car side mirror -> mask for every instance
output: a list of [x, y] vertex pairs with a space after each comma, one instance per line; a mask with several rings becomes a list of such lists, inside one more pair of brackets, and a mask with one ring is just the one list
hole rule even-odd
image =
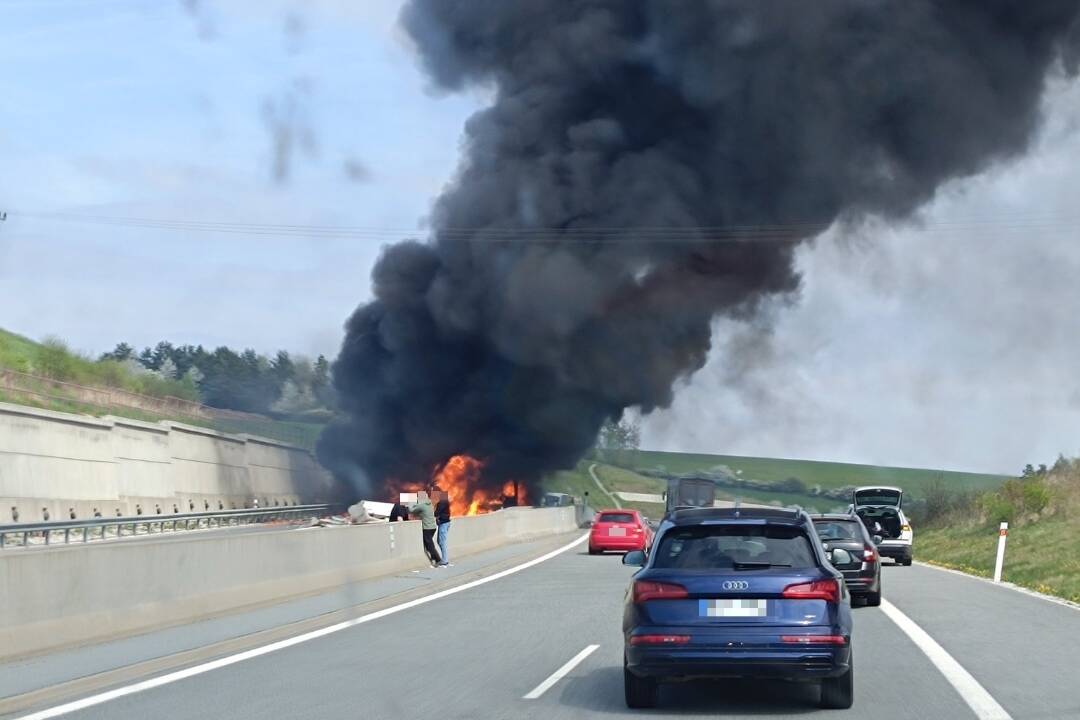
[[641, 567], [644, 566], [646, 560], [646, 556], [644, 552], [636, 549], [635, 551], [631, 551], [625, 554], [622, 559], [622, 564], [624, 565]]
[[853, 560], [852, 555], [846, 550], [842, 548], [834, 548], [830, 553], [830, 562], [834, 565], [843, 565], [850, 564]]
[[880, 535], [873, 535], [872, 540], [875, 545], [878, 545], [883, 541], [883, 537]]

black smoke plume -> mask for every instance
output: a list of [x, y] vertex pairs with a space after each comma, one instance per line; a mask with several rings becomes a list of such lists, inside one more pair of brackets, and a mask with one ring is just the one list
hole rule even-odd
[[494, 487], [508, 477], [530, 481], [553, 469], [569, 467], [590, 447], [602, 422], [635, 405], [646, 411], [671, 403], [673, 382], [701, 368], [710, 348], [710, 320], [721, 314], [749, 316], [763, 300], [798, 290], [793, 249], [839, 220], [871, 214], [895, 220], [911, 214], [950, 179], [971, 175], [1024, 150], [1038, 125], [1042, 92], [1049, 73], [1073, 70], [1080, 0], [557, 0], [410, 0], [401, 17], [436, 87], [452, 92], [475, 86], [493, 94], [492, 104], [468, 120], [462, 168], [433, 208], [433, 234], [427, 242], [407, 241], [387, 248], [373, 270], [374, 300], [353, 313], [333, 376], [347, 420], [331, 427], [321, 439], [320, 458], [341, 476], [424, 481], [445, 458], [460, 451], [488, 460], [486, 479]]

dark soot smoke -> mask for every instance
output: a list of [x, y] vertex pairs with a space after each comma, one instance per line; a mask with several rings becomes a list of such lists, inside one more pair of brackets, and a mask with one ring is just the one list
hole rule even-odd
[[838, 219], [871, 213], [900, 219], [931, 198], [944, 180], [978, 173], [993, 162], [1023, 151], [1038, 124], [1040, 100], [1047, 74], [1062, 57], [1074, 58], [1079, 0], [711, 0], [410, 0], [401, 17], [436, 85], [450, 91], [473, 85], [494, 90], [493, 104], [469, 119], [461, 171], [436, 204], [431, 242], [403, 242], [386, 249], [373, 272], [375, 298], [350, 317], [334, 377], [347, 418], [322, 437], [319, 457], [342, 478], [421, 480], [450, 455], [462, 452], [488, 460], [486, 481], [534, 480], [549, 470], [570, 467], [590, 447], [601, 423], [632, 405], [648, 411], [671, 403], [673, 382], [702, 367], [710, 347], [710, 321], [718, 314], [751, 314], [761, 300], [798, 289], [793, 249]]

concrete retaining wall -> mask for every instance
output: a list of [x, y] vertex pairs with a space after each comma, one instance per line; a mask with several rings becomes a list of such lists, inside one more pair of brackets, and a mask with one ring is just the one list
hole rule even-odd
[[105, 516], [135, 515], [137, 506], [149, 516], [159, 505], [165, 514], [172, 513], [174, 503], [181, 512], [205, 510], [207, 502], [211, 509], [251, 506], [256, 497], [261, 506], [324, 501], [333, 490], [332, 480], [307, 451], [267, 439], [244, 435], [232, 435], [174, 422], [150, 423], [115, 417], [96, 418], [0, 403], [0, 523], [13, 523], [12, 506], [18, 509], [20, 522], [43, 521], [42, 508], [47, 508], [52, 520], [68, 519], [71, 508], [78, 518], [92, 517], [96, 508]]
[[[254, 605], [278, 601], [359, 580], [425, 566], [419, 521], [326, 528], [296, 529], [250, 533], [178, 536], [152, 541], [134, 540], [26, 551], [6, 551], [0, 555], [0, 661], [60, 647], [103, 640], [173, 624], [193, 621]], [[511, 542], [575, 531], [574, 507], [541, 509], [515, 508], [480, 516], [452, 520], [449, 550], [453, 558]]]

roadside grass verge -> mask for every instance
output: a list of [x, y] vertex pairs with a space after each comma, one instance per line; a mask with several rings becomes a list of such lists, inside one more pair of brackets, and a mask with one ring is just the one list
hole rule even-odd
[[573, 470], [555, 472], [544, 479], [541, 484], [544, 492], [560, 492], [569, 494], [581, 500], [588, 491], [589, 505], [594, 509], [603, 509], [615, 506], [614, 499], [609, 495], [598, 488], [588, 473], [588, 468], [591, 462], [586, 459], [578, 462]]
[[174, 416], [162, 415], [131, 408], [119, 407], [104, 408], [100, 406], [81, 402], [76, 400], [53, 396], [43, 397], [32, 396], [21, 393], [12, 393], [0, 388], [0, 402], [37, 408], [52, 411], [101, 417], [108, 415], [154, 423], [164, 420], [172, 420], [191, 425], [211, 428], [211, 421], [188, 418], [179, 419]]
[[[1020, 586], [1080, 603], [1080, 523], [1076, 519], [1053, 517], [1010, 528], [1003, 568], [1003, 579]], [[915, 529], [915, 559], [985, 577], [992, 577], [998, 540], [997, 527], [993, 525], [953, 526]]]

